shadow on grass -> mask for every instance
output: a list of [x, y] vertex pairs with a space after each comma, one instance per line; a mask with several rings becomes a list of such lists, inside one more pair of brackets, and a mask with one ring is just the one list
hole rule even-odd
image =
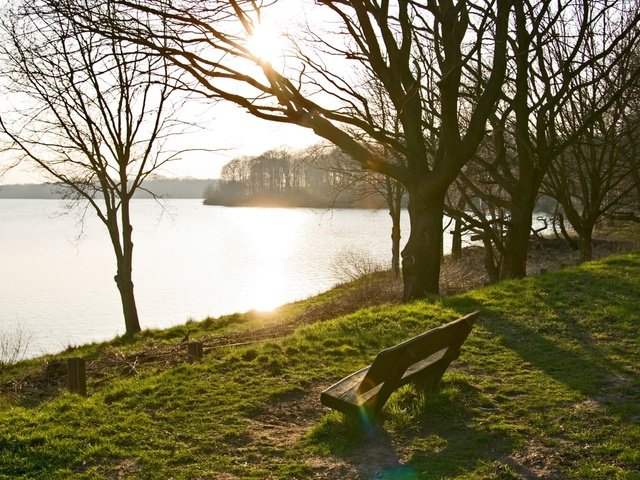
[[[637, 275], [638, 263], [626, 258], [608, 260], [598, 267], [573, 270], [569, 273], [559, 272], [547, 278], [527, 279], [521, 281], [524, 288], [533, 288], [540, 304], [533, 303], [513, 316], [500, 302], [501, 295], [506, 305], [510, 300], [505, 295], [518, 295], [509, 289], [499, 287], [487, 290], [484, 298], [462, 297], [451, 302], [462, 311], [482, 310], [478, 324], [488, 330], [497, 342], [515, 353], [521, 358], [550, 377], [587, 397], [607, 395], [617, 389], [624, 393], [632, 383], [638, 383], [631, 359], [637, 350], [637, 320], [632, 319], [633, 313], [640, 310], [638, 282], [635, 278], [622, 279], [618, 275], [615, 282], [606, 276], [605, 266], [615, 264], [617, 268], [633, 267]], [[545, 308], [548, 313], [539, 313], [537, 308]]]
[[47, 446], [47, 439], [43, 436], [38, 436], [27, 439], [19, 438], [8, 436], [0, 436], [0, 478], [50, 478], [51, 472], [63, 470], [68, 466], [64, 459], [56, 452], [51, 452]]
[[[595, 400], [606, 411], [593, 420], [587, 412], [568, 427], [578, 431], [593, 421], [602, 423], [601, 439], [608, 438], [604, 422], [627, 424], [639, 411], [640, 385], [632, 361], [638, 353], [637, 319], [640, 303], [638, 273], [640, 262], [629, 256], [556, 273], [484, 289], [468, 295], [447, 299], [447, 305], [462, 313], [481, 310], [478, 326], [485, 330], [471, 335], [469, 350], [475, 348], [478, 356], [461, 355], [470, 372], [481, 372], [487, 392], [475, 389], [480, 380], [466, 375], [462, 381], [448, 372], [441, 392], [427, 397], [418, 412], [411, 412], [417, 402], [410, 398], [391, 399], [383, 414], [382, 425], [369, 430], [335, 413], [326, 416], [307, 438], [308, 445], [351, 466], [360, 478], [401, 479], [454, 477], [472, 471], [490, 478], [539, 478], [537, 467], [526, 459], [515, 464], [508, 459], [530, 440], [526, 437], [540, 427], [546, 435], [564, 435], [547, 422], [560, 421], [582, 398]], [[523, 361], [513, 368], [503, 363], [518, 357]], [[489, 397], [492, 384], [502, 396]], [[572, 454], [570, 446], [561, 454]], [[563, 468], [551, 462], [550, 468]]]
[[484, 403], [481, 392], [464, 380], [454, 378], [443, 383], [440, 393], [420, 394], [411, 386], [404, 387], [393, 395], [375, 423], [350, 418], [336, 412], [325, 415], [320, 423], [306, 438], [307, 446], [326, 455], [332, 455], [352, 467], [357, 473], [359, 478], [371, 478], [389, 480], [433, 479], [454, 476], [468, 470], [476, 464], [490, 462], [495, 458], [511, 451], [514, 447], [514, 439], [506, 426], [478, 424], [474, 418], [474, 410]]

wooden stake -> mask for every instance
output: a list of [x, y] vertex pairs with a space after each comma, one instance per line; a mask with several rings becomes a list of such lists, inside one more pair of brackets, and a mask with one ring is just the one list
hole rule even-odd
[[194, 341], [188, 343], [188, 357], [190, 361], [200, 360], [203, 356], [203, 343]]
[[68, 388], [70, 392], [80, 394], [78, 395], [86, 396], [86, 375], [85, 360], [81, 358], [70, 358], [68, 361]]

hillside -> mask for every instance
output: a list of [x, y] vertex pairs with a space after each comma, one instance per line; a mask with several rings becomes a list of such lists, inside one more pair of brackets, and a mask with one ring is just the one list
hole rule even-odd
[[[53, 358], [28, 361], [0, 373], [0, 478], [93, 478], [340, 479], [357, 478], [395, 479], [640, 478], [640, 321], [640, 253], [632, 253], [428, 302], [368, 307], [346, 315], [344, 305], [370, 297], [366, 289], [382, 280], [361, 281], [263, 315], [252, 312], [146, 334], [132, 345], [120, 341], [84, 347], [61, 356], [80, 355], [90, 359], [89, 398], [67, 394], [52, 380], [46, 387], [37, 383], [56, 362]], [[482, 313], [461, 354], [445, 375], [440, 393], [423, 396], [409, 385], [394, 395], [383, 411], [380, 425], [358, 425], [319, 405], [319, 393], [331, 383], [369, 363], [379, 350], [478, 308]], [[206, 354], [202, 362], [186, 363], [180, 338], [205, 338]]]

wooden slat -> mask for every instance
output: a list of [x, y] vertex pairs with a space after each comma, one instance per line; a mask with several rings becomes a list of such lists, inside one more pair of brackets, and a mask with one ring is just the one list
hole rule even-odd
[[449, 346], [459, 347], [467, 337], [479, 312], [478, 311], [414, 337], [394, 346], [381, 351], [376, 357], [357, 392], [362, 393], [395, 376], [399, 380], [407, 368], [417, 362]]
[[448, 348], [444, 348], [439, 351], [420, 361], [410, 366], [405, 372], [402, 378], [403, 382], [405, 380], [410, 381], [414, 376], [430, 366], [441, 360], [447, 352]]
[[323, 393], [339, 399], [346, 397], [350, 390], [355, 390], [366, 374], [370, 366], [368, 366], [344, 378], [330, 387], [326, 389]]

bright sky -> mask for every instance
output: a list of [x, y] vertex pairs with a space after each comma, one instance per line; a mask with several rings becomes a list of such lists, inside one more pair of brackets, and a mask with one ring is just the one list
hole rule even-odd
[[[302, 148], [320, 140], [308, 129], [261, 120], [251, 116], [242, 109], [232, 104], [222, 103], [212, 106], [192, 102], [187, 108], [186, 115], [203, 129], [180, 136], [180, 144], [172, 148], [205, 149], [210, 151], [184, 153], [181, 159], [165, 166], [159, 174], [169, 176], [204, 178], [218, 178], [223, 165], [237, 156], [258, 154], [266, 150], [286, 145], [295, 148]], [[278, 4], [268, 9], [263, 21], [271, 25], [267, 39], [262, 39], [261, 44], [265, 43], [273, 31], [280, 30], [284, 32], [289, 31], [304, 23], [313, 8], [312, 2], [305, 0], [279, 0]], [[45, 179], [35, 168], [21, 165], [0, 178], [0, 184], [27, 183], [40, 183]], [[314, 23], [319, 20], [314, 11]]]

